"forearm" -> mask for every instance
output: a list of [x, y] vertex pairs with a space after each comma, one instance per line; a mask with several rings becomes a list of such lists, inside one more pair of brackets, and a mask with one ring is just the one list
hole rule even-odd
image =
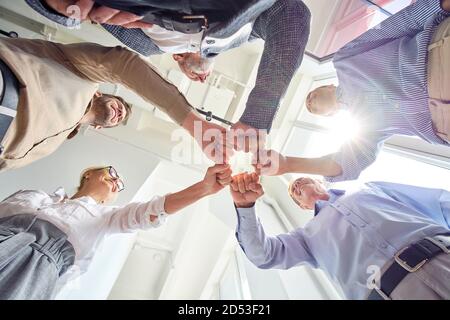
[[205, 186], [203, 182], [199, 182], [181, 191], [166, 196], [165, 205], [164, 203], [165, 213], [172, 214], [188, 206], [209, 195], [210, 193]]
[[328, 155], [323, 157], [317, 158], [286, 157], [286, 165], [283, 173], [294, 173], [315, 174], [325, 176], [337, 176], [342, 174], [342, 169], [340, 165], [333, 160], [330, 155]]
[[248, 258], [253, 264], [262, 269], [268, 269], [272, 268], [283, 269], [287, 269], [304, 262], [312, 263], [313, 260], [306, 248], [301, 229], [296, 232], [288, 234], [282, 234], [274, 237], [270, 237], [266, 235], [263, 227], [255, 215], [255, 206], [248, 208], [237, 208], [238, 220], [238, 226], [236, 234], [239, 244]]
[[263, 228], [256, 216], [254, 204], [249, 206], [241, 207], [235, 203], [238, 216], [238, 225], [236, 235], [239, 244], [250, 261], [258, 267], [270, 268], [274, 266], [267, 257], [271, 255], [270, 248], [274, 249], [274, 246], [268, 246], [264, 244], [268, 241]]
[[193, 109], [184, 96], [179, 91], [176, 86], [167, 81], [147, 62], [138, 55], [122, 47], [105, 47], [90, 43], [82, 43], [63, 46], [60, 47], [73, 67], [85, 77], [94, 82], [105, 82], [122, 84], [139, 95], [148, 102], [154, 105], [170, 116], [170, 117], [181, 126], [187, 116]]
[[310, 30], [310, 13], [307, 7], [301, 1], [293, 0], [277, 1], [272, 7], [258, 17], [254, 26], [254, 33], [264, 40], [264, 49], [258, 70], [255, 86], [249, 96], [246, 108], [240, 120], [243, 123], [258, 129], [270, 129], [280, 102], [302, 61]]
[[380, 25], [369, 30], [364, 33], [359, 37], [346, 45], [335, 54], [334, 61], [338, 61], [345, 58], [366, 52], [383, 44], [402, 37], [411, 37], [424, 30], [426, 22], [434, 15], [439, 12], [445, 12], [441, 9], [440, 0], [420, 0], [385, 20]]

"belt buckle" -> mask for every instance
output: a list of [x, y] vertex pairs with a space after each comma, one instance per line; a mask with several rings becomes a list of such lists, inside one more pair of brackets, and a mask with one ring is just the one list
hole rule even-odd
[[409, 266], [407, 262], [401, 259], [400, 256], [403, 252], [409, 248], [410, 247], [405, 247], [395, 254], [394, 258], [397, 263], [406, 270], [411, 273], [415, 272], [421, 268], [428, 260], [429, 259], [425, 259], [420, 262], [415, 266]]
[[181, 17], [183, 18], [181, 19], [186, 20], [200, 20], [202, 23], [201, 29], [207, 29], [208, 27], [208, 21], [205, 15], [186, 15]]
[[376, 287], [373, 289], [385, 300], [392, 300], [389, 296], [384, 293], [380, 288]]

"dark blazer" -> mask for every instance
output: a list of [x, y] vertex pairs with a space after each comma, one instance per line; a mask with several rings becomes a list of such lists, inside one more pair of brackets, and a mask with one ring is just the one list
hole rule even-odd
[[[253, 28], [250, 36], [239, 37], [223, 48], [211, 41], [202, 44], [201, 52], [203, 56], [211, 57], [247, 42], [258, 38], [265, 41], [264, 49], [259, 67], [255, 86], [249, 96], [245, 110], [239, 121], [256, 128], [270, 130], [281, 100], [286, 92], [291, 80], [302, 61], [306, 45], [309, 37], [311, 14], [307, 6], [300, 0], [254, 0], [246, 3], [240, 12], [227, 21], [207, 30], [206, 35], [213, 38], [226, 38], [232, 35], [249, 22], [253, 22]], [[104, 24], [103, 27], [125, 45], [145, 56], [163, 53], [151, 39], [140, 29], [128, 29], [117, 26]], [[43, 5], [40, 0], [25, 0], [33, 9], [53, 21], [68, 27], [75, 27], [78, 22], [53, 12]]]

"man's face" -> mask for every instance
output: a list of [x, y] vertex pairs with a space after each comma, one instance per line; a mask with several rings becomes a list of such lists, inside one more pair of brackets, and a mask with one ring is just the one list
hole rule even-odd
[[116, 98], [108, 96], [103, 95], [99, 96], [95, 96], [91, 109], [95, 116], [95, 125], [101, 127], [107, 128], [110, 127], [114, 127], [123, 122], [127, 115], [127, 111], [125, 107], [121, 101]]
[[320, 87], [310, 92], [307, 98], [306, 103], [307, 109], [312, 113], [318, 115], [326, 116], [330, 116], [334, 114], [337, 110], [336, 86], [332, 85]]
[[308, 178], [300, 178], [295, 180], [290, 187], [290, 194], [293, 199], [300, 207], [304, 209], [308, 209], [312, 210], [317, 200], [326, 200], [329, 198], [328, 193], [324, 186], [318, 181], [314, 179]]
[[180, 69], [187, 77], [193, 81], [198, 81], [205, 82], [207, 77], [211, 74], [213, 68], [214, 60], [211, 58], [205, 58], [201, 57], [200, 53], [185, 53], [181, 54], [174, 54], [173, 57], [175, 61], [177, 61]]

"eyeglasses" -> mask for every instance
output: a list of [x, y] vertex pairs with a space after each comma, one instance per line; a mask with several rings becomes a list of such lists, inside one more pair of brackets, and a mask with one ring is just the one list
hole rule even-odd
[[123, 191], [125, 187], [124, 184], [124, 183], [120, 178], [116, 170], [112, 166], [108, 166], [108, 167], [103, 168], [108, 170], [108, 172], [109, 176], [114, 180], [117, 186], [118, 192], [119, 192]]

